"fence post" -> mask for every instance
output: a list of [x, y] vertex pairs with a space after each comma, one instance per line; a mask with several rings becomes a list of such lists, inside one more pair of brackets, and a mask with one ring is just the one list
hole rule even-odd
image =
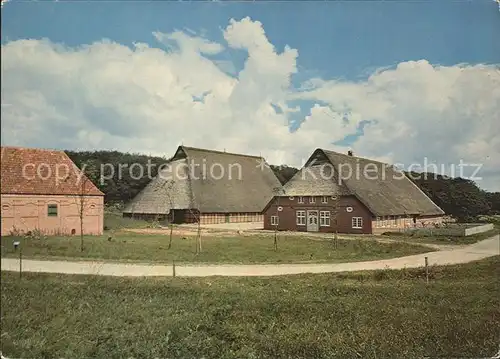
[[22, 276], [22, 248], [23, 247], [19, 246], [19, 278], [23, 277]]
[[172, 265], [173, 273], [173, 277], [176, 277], [176, 271], [175, 264], [175, 260], [174, 260]]
[[429, 275], [428, 262], [428, 258], [426, 255], [425, 260], [425, 264], [426, 280], [427, 285], [429, 282]]

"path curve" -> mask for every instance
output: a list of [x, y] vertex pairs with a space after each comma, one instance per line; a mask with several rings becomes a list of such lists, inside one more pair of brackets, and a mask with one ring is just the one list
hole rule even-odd
[[[189, 265], [175, 266], [175, 276], [192, 277], [219, 276], [271, 276], [307, 273], [325, 273], [355, 271], [385, 269], [397, 269], [423, 267], [427, 256], [429, 265], [448, 265], [465, 263], [486, 258], [500, 254], [500, 234], [490, 238], [468, 246], [391, 259], [372, 261], [331, 264], [333, 263], [311, 264], [273, 264], [251, 265]], [[157, 276], [173, 276], [173, 265], [158, 265], [81, 261], [47, 261], [22, 259], [23, 272], [36, 272], [70, 274], [79, 274], [130, 277]], [[19, 271], [19, 260], [11, 258], [1, 258], [1, 271]]]

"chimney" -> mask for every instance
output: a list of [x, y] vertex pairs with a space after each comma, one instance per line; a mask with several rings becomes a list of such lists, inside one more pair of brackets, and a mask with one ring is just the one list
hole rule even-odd
[[349, 150], [347, 154], [349, 155], [347, 156], [353, 156], [353, 151], [351, 150]]

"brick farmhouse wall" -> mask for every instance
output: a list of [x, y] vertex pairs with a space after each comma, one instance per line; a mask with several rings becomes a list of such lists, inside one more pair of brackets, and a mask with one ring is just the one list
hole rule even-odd
[[[330, 197], [326, 197], [327, 203], [322, 203], [323, 196], [314, 196], [314, 203], [310, 203], [311, 196], [303, 196], [303, 203], [299, 203], [299, 197], [279, 197], [275, 197], [266, 209], [264, 213], [264, 229], [270, 230], [274, 230], [275, 226], [271, 224], [271, 217], [278, 215], [279, 219], [278, 230], [299, 231], [307, 231], [307, 225], [297, 225], [296, 212], [300, 210], [308, 211], [306, 210], [330, 211], [330, 226], [319, 226], [319, 232], [333, 233], [333, 232], [359, 234], [371, 233], [372, 229], [372, 216], [369, 210], [353, 196], [347, 196], [341, 197], [338, 204]], [[361, 217], [363, 221], [362, 229], [352, 228], [352, 217]], [[335, 213], [338, 212], [338, 221], [336, 226], [335, 219]], [[282, 211], [277, 211], [277, 206], [282, 207]], [[348, 207], [352, 208], [352, 212], [347, 212]]]
[[[264, 229], [270, 230], [274, 230], [275, 226], [271, 224], [271, 217], [278, 215], [279, 219], [278, 230], [301, 231], [307, 231], [307, 225], [297, 225], [296, 215], [296, 211], [301, 210], [331, 211], [331, 217], [330, 226], [319, 226], [319, 232], [333, 232], [355, 234], [379, 234], [393, 230], [397, 230], [412, 227], [424, 227], [437, 225], [443, 223], [445, 216], [422, 216], [415, 219], [416, 224], [411, 216], [395, 216], [373, 217], [370, 211], [354, 196], [345, 196], [340, 199], [337, 211], [332, 197], [327, 197], [329, 203], [321, 203], [322, 197], [315, 196], [315, 203], [310, 203], [310, 196], [303, 196], [303, 203], [299, 203], [298, 197], [279, 197], [279, 205], [283, 211], [277, 212], [278, 201], [276, 196], [264, 212]], [[352, 228], [352, 217], [361, 217], [363, 221], [362, 229]], [[335, 225], [335, 214], [338, 210], [338, 226]], [[350, 212], [346, 211], [349, 206], [353, 210]]]
[[[63, 235], [80, 234], [80, 196], [58, 195], [23, 195], [1, 194], [1, 229], [2, 235], [8, 235], [18, 231], [24, 234], [38, 230], [43, 233], [49, 235]], [[84, 196], [84, 205], [83, 228], [84, 234], [99, 235], [103, 234], [103, 215], [104, 209], [103, 196]], [[57, 205], [57, 215], [53, 216], [49, 216], [48, 209], [49, 205]]]

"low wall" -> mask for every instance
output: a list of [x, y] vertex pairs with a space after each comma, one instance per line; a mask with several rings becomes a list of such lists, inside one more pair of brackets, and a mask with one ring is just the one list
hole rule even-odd
[[470, 228], [466, 228], [464, 232], [465, 232], [465, 236], [469, 236], [472, 235], [489, 231], [494, 229], [494, 225], [490, 223], [491, 224], [479, 224], [476, 226]]
[[449, 227], [441, 228], [396, 228], [378, 228], [377, 231], [373, 231], [374, 234], [381, 234], [385, 232], [398, 232], [406, 234], [412, 233], [418, 236], [469, 236], [489, 231], [494, 229], [494, 224], [464, 224], [462, 225], [454, 225]]

